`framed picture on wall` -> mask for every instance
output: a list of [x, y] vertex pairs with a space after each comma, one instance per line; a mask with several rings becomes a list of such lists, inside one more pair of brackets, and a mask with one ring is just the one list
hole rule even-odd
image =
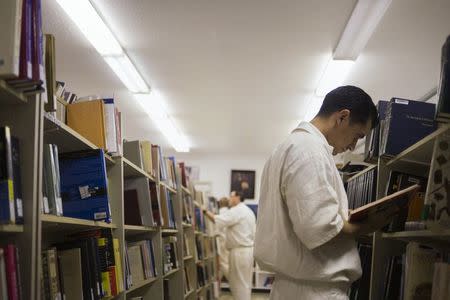
[[255, 171], [249, 170], [231, 170], [231, 185], [230, 192], [235, 191], [239, 191], [243, 193], [245, 199], [254, 199], [255, 195]]

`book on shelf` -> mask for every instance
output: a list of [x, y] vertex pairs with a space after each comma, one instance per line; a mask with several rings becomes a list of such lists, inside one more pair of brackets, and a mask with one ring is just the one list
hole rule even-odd
[[22, 289], [20, 268], [19, 257], [19, 251], [17, 247], [13, 244], [8, 244], [6, 245], [0, 246], [0, 296], [4, 299], [13, 300], [17, 300], [22, 299]]
[[188, 224], [192, 224], [193, 220], [193, 205], [192, 198], [190, 195], [182, 194], [182, 218], [183, 222]]
[[44, 161], [43, 174], [45, 185], [45, 193], [46, 197], [43, 197], [43, 201], [47, 201], [47, 203], [43, 203], [43, 207], [48, 207], [48, 212], [55, 215], [62, 216], [63, 214], [63, 207], [61, 195], [61, 177], [59, 165], [59, 158], [58, 149], [57, 145], [51, 144], [44, 144]]
[[101, 149], [106, 149], [106, 139], [107, 135], [106, 131], [105, 112], [105, 105], [103, 99], [89, 101], [76, 103], [67, 105], [67, 111], [66, 115], [67, 119], [67, 125]]
[[185, 232], [184, 231], [183, 238], [183, 250], [184, 256], [188, 256], [192, 255], [191, 253], [191, 249], [190, 245], [191, 241], [189, 238], [187, 233]]
[[414, 195], [420, 187], [420, 186], [416, 184], [409, 187], [375, 201], [363, 206], [357, 208], [349, 213], [349, 222], [359, 222], [364, 220], [370, 216], [370, 215], [379, 213], [387, 210], [391, 207], [396, 207], [400, 208], [400, 212], [404, 208], [408, 208], [411, 200]]
[[26, 17], [22, 19], [22, 15], [26, 8], [26, 0], [22, 1], [12, 0], [4, 0], [0, 6], [0, 18], [4, 27], [2, 29], [0, 33], [0, 39], [2, 42], [0, 45], [0, 59], [3, 63], [0, 66], [0, 78], [4, 79], [11, 78], [17, 78], [19, 75], [19, 65], [21, 57], [21, 31], [23, 26], [22, 24], [28, 21]]
[[118, 140], [117, 131], [119, 130], [118, 125], [120, 125], [116, 123], [116, 117], [117, 109], [114, 102], [114, 98], [107, 98], [103, 99], [104, 105], [104, 110], [105, 132], [105, 139], [107, 152], [112, 155], [116, 155], [120, 154], [119, 151], [119, 146], [120, 140]]
[[154, 249], [152, 240], [141, 240], [143, 241], [132, 242], [128, 242], [126, 248], [126, 288], [128, 289], [134, 285], [138, 285], [144, 281], [158, 276], [158, 274], [155, 262]]
[[197, 261], [202, 260], [205, 258], [204, 253], [203, 237], [201, 236], [196, 235], [195, 238], [195, 260]]
[[408, 207], [401, 210], [398, 215], [396, 215], [391, 223], [386, 228], [388, 232], [401, 231], [405, 230], [405, 226], [415, 228], [411, 226], [413, 222], [419, 222], [422, 218], [422, 213], [424, 205], [424, 198], [427, 185], [427, 178], [406, 173], [403, 172], [391, 171], [389, 176], [389, 180], [386, 189], [386, 195], [390, 195], [401, 190], [416, 184], [420, 186], [417, 192], [414, 194]]
[[128, 141], [124, 140], [123, 143], [123, 153], [124, 157], [141, 169], [143, 169], [143, 159], [141, 143], [139, 140], [132, 141]]
[[392, 98], [387, 105], [386, 110], [386, 117], [381, 123], [382, 129], [380, 147], [380, 155], [395, 156], [431, 133], [436, 130], [435, 113], [435, 104], [398, 98]]
[[124, 182], [124, 192], [125, 214], [125, 224], [129, 225], [148, 226], [154, 226], [155, 224], [153, 217], [152, 205], [152, 201], [155, 200], [151, 198], [150, 191], [149, 182], [147, 178], [143, 177], [137, 177], [139, 178], [126, 179]]
[[372, 249], [372, 245], [362, 244], [358, 244], [358, 251], [360, 256], [362, 272], [362, 276], [357, 281], [353, 282], [349, 291], [349, 300], [362, 300], [369, 299], [370, 282], [371, 276]]
[[198, 231], [204, 232], [206, 231], [205, 224], [205, 219], [203, 213], [203, 212], [199, 207], [195, 207], [194, 209], [195, 217], [195, 229]]
[[430, 170], [430, 179], [429, 177], [425, 198], [424, 218], [430, 227], [435, 227], [450, 228], [450, 149], [450, 130], [448, 130], [437, 138], [435, 142], [433, 152]]
[[166, 300], [170, 300], [174, 298], [171, 295], [170, 283], [169, 279], [163, 279], [163, 299]]
[[175, 189], [177, 189], [177, 183], [176, 170], [176, 166], [175, 157], [171, 156], [165, 158], [167, 169], [168, 175], [167, 181], [169, 186]]
[[111, 218], [108, 191], [108, 183], [104, 153], [102, 149], [94, 149], [60, 154], [59, 159], [61, 179], [61, 192], [63, 204], [63, 210], [64, 216], [90, 220], [111, 222]]
[[17, 137], [11, 136], [11, 149], [12, 163], [14, 196], [15, 218], [15, 224], [23, 224], [24, 221], [23, 216], [23, 207], [22, 188], [21, 163], [20, 141]]
[[158, 185], [154, 182], [149, 182], [150, 193], [150, 197], [152, 201], [151, 203], [152, 207], [152, 213], [153, 219], [157, 226], [163, 226], [164, 222], [163, 223], [162, 207], [161, 203], [160, 194], [158, 191]]
[[376, 105], [379, 117], [379, 123], [376, 127], [371, 130], [370, 134], [366, 136], [365, 144], [364, 161], [372, 161], [377, 159], [379, 155], [380, 142], [380, 138], [381, 124], [385, 120], [386, 116], [386, 110], [388, 101], [380, 100]]
[[0, 127], [0, 223], [7, 223], [14, 224], [15, 222], [14, 188], [13, 175], [12, 147], [11, 144], [11, 132], [9, 126]]
[[441, 64], [440, 77], [438, 89], [438, 101], [436, 113], [436, 117], [438, 121], [449, 123], [450, 121], [450, 37], [448, 35], [446, 40], [442, 47], [441, 54]]
[[64, 286], [64, 295], [66, 300], [70, 300], [83, 299], [83, 275], [82, 268], [81, 249], [79, 248], [67, 249], [69, 250], [58, 251], [59, 263], [61, 271], [62, 279]]
[[184, 267], [183, 270], [183, 279], [184, 293], [185, 295], [189, 293], [192, 289], [193, 287], [191, 285], [191, 280], [190, 280], [188, 271], [186, 267]]
[[142, 166], [145, 172], [153, 176], [155, 175], [154, 172], [152, 158], [152, 145], [150, 141], [144, 141], [141, 141], [141, 150], [142, 154], [143, 166]]
[[173, 207], [172, 195], [165, 186], [161, 185], [160, 188], [160, 194], [161, 210], [162, 222], [162, 226], [168, 228], [176, 228], [175, 217]]
[[45, 110], [48, 112], [57, 112], [57, 102], [55, 94], [56, 92], [56, 63], [55, 52], [56, 54], [55, 47], [55, 37], [50, 34], [44, 34], [44, 42], [45, 48], [44, 46], [45, 68], [45, 75], [46, 81], [45, 86], [47, 97], [47, 102], [45, 105]]
[[163, 240], [163, 273], [166, 274], [172, 270], [178, 268], [180, 264], [179, 263], [177, 249], [177, 238], [174, 236], [169, 236], [167, 237], [163, 237], [162, 242]]
[[183, 187], [188, 188], [189, 186], [189, 176], [187, 175], [185, 163], [183, 162], [179, 162], [178, 165], [180, 169], [181, 179], [181, 183]]

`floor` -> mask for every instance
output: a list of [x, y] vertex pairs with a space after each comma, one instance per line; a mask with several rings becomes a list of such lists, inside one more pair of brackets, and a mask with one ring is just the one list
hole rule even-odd
[[[269, 293], [252, 293], [252, 300], [265, 300], [269, 299]], [[236, 300], [231, 296], [232, 295], [228, 292], [221, 291], [221, 298], [220, 296], [219, 300]]]

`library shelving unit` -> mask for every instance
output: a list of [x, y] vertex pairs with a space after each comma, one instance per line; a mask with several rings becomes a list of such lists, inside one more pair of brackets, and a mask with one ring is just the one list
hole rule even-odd
[[22, 180], [22, 193], [24, 221], [24, 225], [0, 225], [0, 240], [2, 245], [12, 243], [16, 245], [20, 254], [20, 268], [22, 292], [23, 299], [33, 299], [37, 289], [39, 288], [38, 281], [38, 259], [40, 255], [39, 240], [37, 235], [38, 219], [37, 213], [38, 209], [39, 185], [40, 175], [38, 169], [42, 161], [41, 151], [42, 147], [42, 133], [41, 135], [43, 103], [40, 94], [27, 96], [17, 92], [10, 88], [4, 81], [0, 80], [0, 126], [9, 126], [11, 130], [11, 134], [19, 139], [21, 160], [20, 165]]
[[[125, 273], [125, 246], [127, 242], [152, 239], [154, 248], [157, 276], [146, 280], [118, 294], [114, 299], [128, 299], [139, 296], [145, 299], [214, 299], [206, 297], [208, 288], [212, 290], [212, 281], [205, 287], [197, 290], [197, 273], [195, 257], [195, 234], [194, 225], [183, 222], [182, 201], [183, 197], [190, 197], [194, 190], [182, 186], [179, 178], [176, 190], [159, 180], [159, 176], [152, 176], [123, 156], [112, 157], [105, 154], [108, 183], [108, 191], [112, 222], [110, 223], [52, 215], [42, 213], [43, 153], [43, 144], [57, 144], [60, 153], [80, 150], [97, 149], [95, 145], [65, 124], [44, 111], [44, 102], [40, 95], [25, 96], [10, 89], [5, 82], [0, 81], [0, 126], [10, 126], [13, 135], [18, 137], [20, 142], [24, 221], [24, 225], [6, 224], [0, 225], [0, 237], [2, 244], [14, 243], [18, 247], [20, 255], [20, 270], [23, 299], [41, 299], [41, 251], [57, 243], [62, 243], [67, 235], [93, 229], [111, 229], [113, 237], [120, 241], [120, 255], [123, 277]], [[125, 224], [124, 217], [125, 204], [124, 193], [124, 182], [130, 178], [145, 178], [149, 184], [165, 187], [172, 195], [175, 224], [175, 229], [162, 228], [161, 226], [138, 226]], [[163, 240], [164, 236], [175, 236], [177, 245], [178, 267], [163, 275]], [[184, 294], [184, 270], [186, 271], [192, 288]], [[184, 253], [183, 247], [184, 237], [189, 240], [189, 253]], [[207, 257], [202, 263], [207, 264], [211, 258]], [[203, 233], [201, 238], [213, 239]], [[215, 272], [210, 277], [216, 277]], [[163, 294], [168, 292], [170, 296]]]
[[[405, 253], [406, 246], [408, 242], [416, 242], [420, 244], [441, 250], [450, 250], [450, 229], [446, 229], [439, 226], [433, 226], [433, 222], [427, 222], [427, 230], [393, 232], [391, 233], [376, 232], [372, 235], [362, 238], [361, 242], [372, 244], [372, 256], [370, 280], [370, 300], [374, 300], [383, 299], [383, 284], [386, 279], [384, 264], [387, 258], [396, 255], [401, 255]], [[391, 171], [397, 171], [404, 172], [409, 174], [432, 178], [431, 169], [433, 155], [433, 151], [437, 139], [443, 135], [448, 135], [450, 132], [450, 125], [441, 125], [437, 130], [406, 149], [394, 157], [384, 156], [379, 157], [376, 162], [377, 172], [377, 181], [376, 192], [377, 198], [381, 198], [385, 195]], [[374, 168], [374, 166], [367, 168], [351, 178], [360, 176]]]

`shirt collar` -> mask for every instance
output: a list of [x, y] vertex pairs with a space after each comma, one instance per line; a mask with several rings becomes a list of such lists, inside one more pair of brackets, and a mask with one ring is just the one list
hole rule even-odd
[[309, 122], [303, 121], [297, 126], [296, 130], [303, 130], [319, 138], [331, 156], [333, 151], [333, 147], [329, 144], [327, 140], [321, 131], [315, 126]]

